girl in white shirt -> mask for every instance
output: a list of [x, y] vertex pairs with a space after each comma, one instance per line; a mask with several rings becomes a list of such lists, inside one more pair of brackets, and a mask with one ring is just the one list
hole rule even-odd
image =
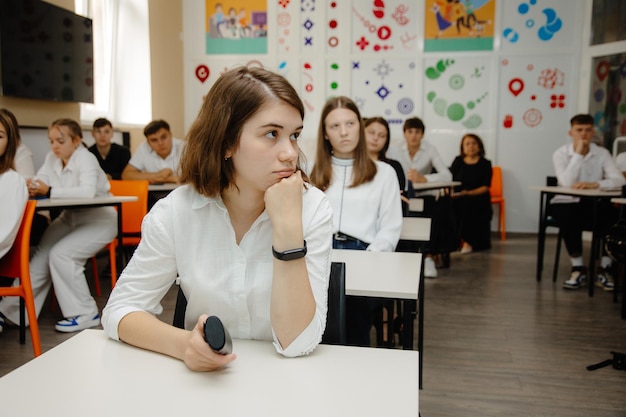
[[[233, 338], [272, 340], [278, 353], [290, 357], [308, 354], [320, 343], [326, 321], [328, 284], [330, 272], [331, 225], [332, 215], [330, 205], [322, 192], [308, 184], [300, 169], [298, 138], [303, 128], [304, 107], [294, 88], [281, 76], [263, 69], [240, 67], [223, 73], [210, 90], [196, 120], [189, 131], [181, 162], [181, 186], [156, 203], [143, 221], [142, 240], [112, 293], [103, 314], [103, 325], [108, 337], [183, 360], [191, 370], [209, 371], [222, 367], [236, 358], [234, 354], [223, 355], [213, 352], [203, 338], [203, 325], [209, 315], [218, 316]], [[156, 316], [162, 312], [160, 302], [176, 280], [177, 276], [188, 302], [185, 317], [185, 330], [160, 321]], [[295, 253], [288, 261], [280, 254], [287, 251]]]
[[[84, 273], [84, 264], [117, 235], [117, 215], [113, 206], [81, 209], [65, 209], [46, 229], [39, 244], [32, 255], [30, 263], [30, 271], [37, 315], [40, 311], [52, 284], [64, 319], [59, 321], [54, 328], [61, 332], [73, 332], [99, 325], [100, 319], [96, 303], [91, 295]], [[109, 195], [109, 183], [96, 158], [82, 144], [82, 131], [77, 122], [69, 119], [57, 119], [48, 128], [51, 151], [47, 156], [35, 179], [26, 181], [30, 197], [67, 198], [90, 198]], [[19, 322], [19, 301], [17, 297], [9, 297], [0, 301], [0, 313], [13, 324]]]
[[[3, 201], [0, 205], [0, 259], [10, 250], [17, 235], [28, 197], [28, 193], [24, 178], [14, 170], [14, 161], [18, 144], [17, 128], [9, 117], [4, 113], [0, 111], [0, 191]], [[3, 327], [0, 322], [0, 332]]]
[[[315, 164], [311, 173], [311, 182], [325, 192], [333, 208], [333, 249], [353, 249], [394, 252], [399, 240], [402, 224], [402, 212], [400, 194], [396, 173], [390, 165], [380, 161], [374, 161], [369, 157], [362, 120], [357, 106], [351, 99], [341, 96], [330, 99], [322, 110], [319, 129]], [[347, 335], [348, 343], [361, 346], [370, 346], [369, 334], [372, 323], [372, 314], [382, 305], [379, 299], [351, 297], [347, 301]]]

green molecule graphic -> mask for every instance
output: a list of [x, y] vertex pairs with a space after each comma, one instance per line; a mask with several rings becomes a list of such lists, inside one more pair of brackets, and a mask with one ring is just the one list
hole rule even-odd
[[331, 89], [335, 90], [336, 89], [338, 88], [338, 83], [336, 82], [332, 82], [330, 85]]
[[474, 129], [478, 127], [482, 124], [482, 118], [477, 114], [473, 114], [464, 121], [462, 123], [464, 126], [470, 129]]
[[437, 98], [433, 103], [433, 108], [436, 114], [440, 116], [445, 116], [446, 114], [447, 101], [441, 98]]
[[449, 119], [453, 121], [457, 121], [461, 120], [464, 116], [465, 114], [465, 110], [463, 106], [461, 104], [457, 103], [453, 103], [448, 107], [447, 111], [447, 115]]
[[459, 74], [455, 74], [450, 77], [448, 83], [451, 89], [456, 90], [460, 90], [464, 85], [465, 80], [463, 76]]
[[435, 97], [436, 97], [436, 93], [432, 91], [427, 94], [427, 100], [432, 103]]

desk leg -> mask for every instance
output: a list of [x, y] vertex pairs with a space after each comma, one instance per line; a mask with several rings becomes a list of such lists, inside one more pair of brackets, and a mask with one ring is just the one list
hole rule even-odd
[[598, 204], [601, 199], [593, 198], [592, 221], [592, 238], [590, 255], [588, 275], [588, 293], [589, 297], [593, 297], [594, 293], [594, 289], [596, 276], [596, 261], [600, 253], [600, 239], [598, 238], [597, 221]]
[[118, 242], [116, 250], [117, 250], [116, 262], [117, 270], [117, 275], [116, 280], [121, 273], [124, 264], [123, 259], [124, 254], [123, 245], [123, 237], [122, 214], [122, 204], [117, 202], [116, 206], [117, 210], [118, 232]]
[[541, 281], [541, 277], [543, 265], [543, 260], [545, 248], [545, 223], [546, 201], [546, 193], [541, 192], [540, 197], [539, 224], [538, 235], [537, 254], [536, 275], [536, 279], [539, 283]]
[[418, 307], [417, 311], [418, 315], [418, 334], [417, 347], [419, 354], [419, 389], [422, 389], [422, 382], [423, 360], [423, 351], [424, 317], [424, 311], [425, 287], [423, 273], [423, 260], [422, 263], [422, 273], [420, 277], [419, 289], [418, 294]]

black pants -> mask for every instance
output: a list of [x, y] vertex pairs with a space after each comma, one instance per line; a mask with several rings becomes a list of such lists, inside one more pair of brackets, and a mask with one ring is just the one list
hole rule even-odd
[[[549, 208], [550, 212], [554, 217], [557, 222], [567, 250], [570, 257], [581, 256], [583, 251], [582, 232], [585, 230], [591, 230], [593, 215], [593, 201], [589, 199], [582, 199], [577, 203], [559, 203], [551, 204]], [[618, 215], [618, 209], [612, 205], [609, 200], [604, 199], [597, 203], [597, 217], [596, 232], [600, 238], [604, 237], [611, 226], [617, 221]], [[606, 252], [603, 246], [602, 254], [606, 256]]]

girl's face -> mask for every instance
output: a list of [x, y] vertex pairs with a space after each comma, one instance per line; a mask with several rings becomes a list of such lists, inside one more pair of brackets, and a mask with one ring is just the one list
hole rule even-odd
[[478, 155], [480, 150], [478, 143], [474, 138], [469, 136], [465, 136], [463, 139], [463, 155], [466, 156], [470, 156], [472, 157]]
[[338, 108], [331, 111], [326, 117], [324, 121], [326, 139], [329, 141], [333, 150], [333, 155], [339, 158], [346, 159], [350, 159], [354, 157], [354, 152], [359, 142], [360, 124], [357, 114], [351, 110], [344, 108]]
[[372, 154], [378, 154], [382, 150], [385, 145], [387, 141], [387, 137], [388, 133], [386, 127], [382, 124], [378, 122], [373, 122], [368, 125], [365, 129], [365, 135], [367, 146], [368, 152]]
[[63, 161], [64, 166], [68, 162], [72, 154], [81, 143], [80, 138], [73, 139], [67, 126], [54, 126], [48, 129], [48, 133], [51, 149], [55, 156]]
[[241, 131], [238, 147], [234, 150], [227, 151], [225, 157], [231, 157], [235, 170], [235, 176], [234, 181], [240, 191], [248, 190], [257, 191], [264, 193], [267, 188], [283, 179], [292, 175], [296, 169], [299, 152], [297, 140], [303, 128], [303, 121], [297, 109], [282, 101], [273, 101], [266, 104], [245, 123]]
[[2, 124], [0, 122], [0, 156], [4, 155], [8, 146], [8, 136], [6, 127]]

